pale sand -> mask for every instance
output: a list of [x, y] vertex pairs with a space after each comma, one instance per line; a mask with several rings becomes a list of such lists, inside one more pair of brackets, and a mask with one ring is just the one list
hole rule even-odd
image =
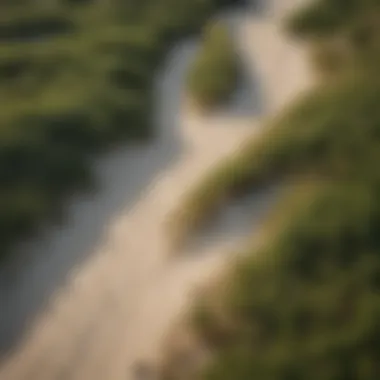
[[[120, 209], [120, 214], [107, 231], [106, 242], [73, 276], [55, 297], [51, 305], [38, 319], [18, 348], [3, 364], [0, 371], [0, 380], [119, 380], [132, 379], [131, 369], [136, 360], [145, 359], [155, 360], [159, 357], [163, 340], [172, 323], [189, 304], [193, 290], [219, 271], [222, 265], [228, 263], [228, 252], [236, 242], [216, 244], [206, 252], [169, 258], [167, 254], [167, 241], [163, 222], [170, 212], [178, 206], [185, 191], [223, 157], [232, 153], [250, 136], [257, 132], [262, 118], [252, 119], [223, 116], [205, 119], [183, 113], [181, 117], [181, 132], [186, 151], [177, 161], [157, 178], [146, 194], [127, 213]], [[284, 11], [300, 1], [272, 0], [275, 11], [265, 16], [253, 17], [247, 14], [240, 19], [237, 40], [242, 57], [252, 70], [252, 76], [259, 79], [265, 99], [268, 115], [273, 114], [311, 83], [302, 50], [290, 44], [278, 29], [280, 19]]]

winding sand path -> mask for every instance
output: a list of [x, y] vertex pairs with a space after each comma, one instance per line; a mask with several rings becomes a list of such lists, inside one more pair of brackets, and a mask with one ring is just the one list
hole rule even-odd
[[[193, 290], [218, 272], [222, 265], [228, 263], [228, 252], [237, 242], [232, 240], [219, 242], [206, 249], [193, 255], [179, 255], [175, 258], [169, 258], [164, 222], [169, 213], [178, 206], [185, 191], [223, 157], [234, 151], [251, 135], [258, 131], [262, 118], [221, 115], [206, 119], [191, 115], [182, 110], [179, 124], [184, 153], [158, 176], [133, 207], [124, 211], [121, 204], [119, 215], [108, 225], [103, 243], [81, 267], [77, 268], [65, 285], [54, 296], [48, 308], [39, 316], [15, 351], [0, 366], [0, 380], [119, 380], [132, 379], [131, 368], [136, 361], [142, 359], [155, 360], [159, 356], [163, 339], [170, 326], [189, 303]], [[279, 20], [286, 10], [296, 4], [296, 0], [273, 0], [273, 10], [267, 14], [255, 15], [244, 13], [236, 15], [236, 41], [242, 57], [255, 81], [259, 78], [265, 112], [264, 116], [272, 114], [308, 85], [310, 78], [301, 49], [289, 43], [279, 30]], [[164, 75], [173, 78], [158, 86], [160, 100], [158, 105], [161, 123], [168, 123], [171, 110], [180, 97], [177, 86], [171, 87], [171, 81], [179, 81], [186, 69], [187, 53], [175, 52]], [[141, 165], [156, 158], [153, 153], [141, 158]]]

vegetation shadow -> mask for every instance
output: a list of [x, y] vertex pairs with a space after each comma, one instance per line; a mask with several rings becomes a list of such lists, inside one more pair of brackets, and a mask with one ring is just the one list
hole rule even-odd
[[186, 252], [204, 252], [206, 248], [226, 243], [230, 246], [240, 242], [247, 238], [250, 238], [259, 232], [264, 221], [271, 211], [277, 200], [280, 190], [279, 184], [268, 184], [268, 186], [258, 189], [252, 189], [246, 192], [242, 195], [233, 199], [220, 209], [220, 211], [207, 221], [207, 223], [190, 239], [186, 245]]

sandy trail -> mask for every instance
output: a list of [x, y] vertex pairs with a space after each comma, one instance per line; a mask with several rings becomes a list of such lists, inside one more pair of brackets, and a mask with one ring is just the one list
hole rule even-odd
[[[223, 157], [238, 149], [247, 138], [257, 132], [262, 119], [256, 118], [216, 116], [212, 118], [204, 119], [187, 114], [182, 109], [180, 128], [181, 137], [186, 149], [182, 156], [155, 179], [149, 189], [136, 203], [133, 208], [123, 212], [122, 206], [119, 215], [109, 226], [103, 243], [92, 255], [90, 259], [73, 273], [67, 283], [54, 297], [48, 308], [42, 313], [13, 354], [6, 359], [0, 369], [0, 380], [119, 380], [132, 379], [131, 368], [137, 359], [156, 359], [160, 352], [160, 346], [173, 321], [189, 304], [193, 290], [199, 285], [203, 284], [229, 260], [228, 253], [237, 241], [222, 242], [194, 255], [180, 255], [176, 258], [169, 259], [164, 221], [170, 212], [180, 203], [183, 193]], [[273, 4], [273, 12], [260, 16], [240, 15], [236, 37], [238, 47], [252, 77], [259, 78], [261, 90], [264, 95], [267, 115], [272, 114], [309, 84], [309, 76], [302, 51], [288, 42], [278, 29], [280, 17], [295, 1], [275, 0]], [[162, 94], [162, 116], [170, 109], [164, 88]]]

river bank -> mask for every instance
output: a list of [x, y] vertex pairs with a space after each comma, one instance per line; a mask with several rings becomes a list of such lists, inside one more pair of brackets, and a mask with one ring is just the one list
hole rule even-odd
[[[74, 258], [69, 267], [70, 274], [64, 287], [49, 295], [51, 302], [30, 327], [28, 333], [10, 356], [3, 361], [0, 371], [0, 376], [10, 380], [51, 380], [61, 378], [77, 380], [90, 379], [124, 379], [131, 375], [130, 371], [137, 360], [156, 358], [167, 330], [188, 303], [191, 291], [198, 284], [203, 283], [225, 263], [232, 248], [240, 239], [227, 239], [228, 235], [223, 228], [218, 235], [226, 238], [194, 254], [180, 255], [178, 259], [168, 261], [165, 222], [168, 213], [180, 203], [183, 192], [204, 176], [211, 166], [238, 149], [246, 139], [259, 131], [262, 113], [257, 119], [220, 115], [205, 120], [192, 115], [183, 115], [181, 100], [183, 77], [196, 45], [192, 41], [170, 56], [158, 89], [157, 114], [166, 130], [164, 139], [155, 147], [142, 152], [136, 149], [132, 160], [129, 156], [133, 153], [120, 151], [100, 165], [104, 193], [82, 200], [72, 207], [71, 225], [56, 230], [55, 234], [35, 247], [38, 258], [46, 248], [50, 261], [35, 259], [34, 270], [20, 273], [20, 289], [10, 288], [17, 297], [4, 297], [15, 309], [24, 307], [26, 299], [34, 300], [31, 291], [35, 287], [35, 298], [41, 290], [51, 289], [59, 275], [51, 269], [66, 266], [61, 260], [69, 253]], [[289, 80], [289, 69], [303, 58], [277, 32], [277, 18], [262, 18], [242, 12], [236, 40], [247, 62], [254, 62], [250, 69], [266, 96], [268, 109], [272, 107], [273, 97], [286, 97], [301, 90], [302, 83]], [[89, 259], [82, 265], [75, 267], [75, 255], [88, 255]], [[282, 71], [273, 63], [273, 59], [284, 61]], [[16, 319], [10, 312], [7, 317], [10, 328]], [[127, 173], [133, 173], [139, 181], [130, 181]], [[279, 81], [274, 84], [272, 76], [276, 74]], [[128, 194], [135, 194], [129, 202]], [[246, 222], [251, 226], [251, 219]]]

